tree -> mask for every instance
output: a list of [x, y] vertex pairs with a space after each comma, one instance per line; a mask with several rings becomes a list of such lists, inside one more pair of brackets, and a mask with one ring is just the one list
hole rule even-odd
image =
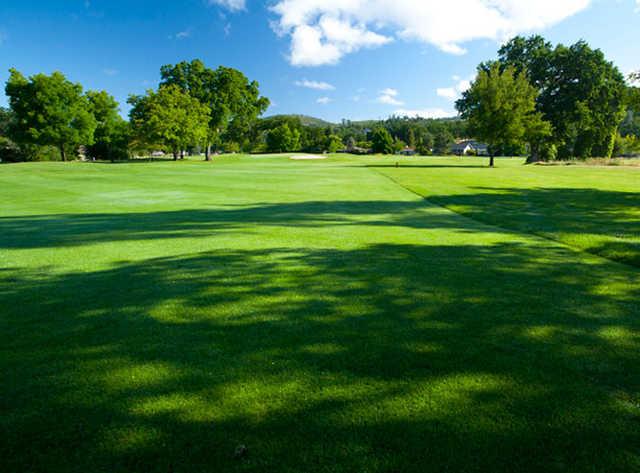
[[88, 91], [86, 94], [89, 102], [91, 111], [96, 119], [97, 125], [94, 135], [94, 144], [87, 147], [87, 154], [91, 157], [98, 159], [104, 159], [113, 161], [117, 159], [126, 159], [128, 156], [129, 132], [129, 124], [119, 115], [119, 107], [117, 101], [105, 91]]
[[387, 129], [382, 127], [378, 127], [373, 131], [371, 140], [372, 142], [372, 149], [374, 153], [383, 154], [394, 154], [394, 141], [391, 135]]
[[175, 65], [166, 65], [161, 67], [161, 86], [176, 86], [210, 108], [210, 118], [205, 146], [205, 159], [210, 160], [210, 147], [212, 143], [220, 143], [223, 138], [238, 142], [244, 141], [256, 119], [269, 107], [269, 100], [259, 95], [259, 83], [254, 81], [250, 82], [242, 72], [231, 68], [220, 67], [215, 70], [206, 67], [201, 60], [196, 59], [190, 62], [182, 62]]
[[300, 133], [297, 129], [291, 130], [287, 123], [283, 123], [283, 124], [267, 132], [266, 139], [268, 152], [283, 152], [298, 151], [300, 144]]
[[12, 120], [13, 116], [12, 111], [3, 107], [0, 107], [0, 136], [4, 137], [8, 136], [10, 124]]
[[260, 96], [258, 81], [249, 81], [243, 73], [235, 69], [220, 66], [216, 71], [215, 88], [216, 92], [212, 106], [212, 118], [218, 132], [223, 138], [239, 142], [244, 141], [258, 117], [264, 113], [270, 105], [270, 101], [265, 97]]
[[184, 150], [187, 146], [205, 142], [207, 138], [210, 115], [210, 111], [208, 107], [175, 85], [160, 87], [157, 92], [149, 90], [145, 96], [131, 96], [128, 101], [132, 106], [130, 116], [133, 129], [137, 137], [148, 144], [161, 144], [168, 147], [173, 154], [174, 160], [178, 160], [178, 154]]
[[516, 37], [499, 50], [499, 59], [502, 69], [512, 66], [519, 72], [524, 72], [537, 91], [536, 106], [553, 128], [552, 142], [558, 145], [559, 158], [600, 156], [609, 157], [612, 151], [618, 125], [624, 116], [626, 97], [626, 86], [623, 75], [612, 63], [607, 61], [601, 51], [591, 49], [587, 43], [580, 41], [569, 47], [560, 44], [554, 48], [539, 35], [528, 38]]
[[408, 132], [406, 141], [407, 145], [411, 148], [415, 148], [416, 144], [416, 140], [415, 133], [413, 128], [410, 128]]
[[640, 87], [630, 86], [626, 90], [626, 104], [631, 110], [640, 112]]
[[9, 162], [13, 162], [22, 160], [22, 154], [20, 148], [8, 137], [10, 125], [13, 117], [11, 110], [1, 107], [0, 108], [0, 162], [6, 161]]
[[540, 113], [535, 110], [537, 91], [529, 82], [524, 73], [517, 73], [515, 67], [510, 66], [503, 70], [496, 62], [487, 70], [480, 68], [476, 79], [469, 90], [464, 93], [461, 99], [456, 102], [456, 107], [463, 118], [467, 119], [469, 132], [478, 139], [486, 141], [489, 146], [490, 166], [494, 166], [495, 150], [499, 148], [509, 148], [527, 139], [536, 142], [551, 131], [550, 126], [543, 121]]
[[82, 92], [82, 86], [68, 81], [62, 73], [56, 71], [51, 75], [37, 74], [27, 79], [15, 69], [11, 69], [5, 91], [15, 118], [11, 123], [10, 134], [14, 141], [21, 143], [56, 146], [59, 150], [61, 159], [65, 162], [67, 151], [82, 144], [89, 145], [93, 143], [93, 137], [97, 122], [90, 110], [89, 102]]
[[442, 127], [436, 131], [435, 135], [433, 139], [433, 152], [437, 155], [441, 155], [450, 154], [450, 145], [454, 142], [454, 138], [450, 131], [446, 128]]
[[335, 153], [340, 150], [344, 147], [344, 145], [341, 138], [334, 134], [330, 134], [326, 139], [325, 150], [329, 153]]
[[393, 153], [396, 154], [398, 153], [407, 147], [406, 143], [400, 139], [396, 137], [393, 142]]

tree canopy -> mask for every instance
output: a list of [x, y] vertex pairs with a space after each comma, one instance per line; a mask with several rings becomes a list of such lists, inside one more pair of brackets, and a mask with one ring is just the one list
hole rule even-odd
[[494, 165], [495, 150], [499, 148], [509, 148], [523, 141], [537, 142], [552, 132], [549, 124], [543, 121], [541, 113], [536, 111], [536, 101], [537, 91], [529, 82], [524, 72], [516, 72], [515, 66], [508, 66], [503, 71], [498, 63], [494, 63], [489, 70], [480, 67], [478, 75], [469, 90], [464, 93], [461, 99], [456, 102], [456, 106], [462, 117], [466, 119], [469, 131], [473, 136], [489, 143], [490, 165]]
[[553, 142], [558, 146], [559, 158], [602, 156], [611, 157], [617, 128], [624, 116], [626, 100], [626, 85], [623, 75], [611, 62], [607, 61], [600, 50], [590, 48], [586, 42], [580, 41], [568, 47], [561, 44], [554, 47], [540, 36], [533, 36], [529, 38], [516, 37], [499, 49], [499, 62], [504, 69], [510, 66], [525, 74], [531, 83], [537, 90], [536, 107], [553, 126]]
[[372, 144], [372, 149], [374, 153], [387, 154], [393, 154], [395, 150], [393, 138], [387, 129], [383, 127], [379, 127], [373, 131], [371, 140]]
[[128, 101], [132, 106], [130, 114], [133, 130], [138, 138], [151, 144], [160, 144], [168, 147], [172, 151], [175, 160], [188, 145], [206, 142], [210, 117], [210, 111], [207, 106], [175, 85], [160, 87], [157, 91], [149, 90], [145, 96], [131, 96]]
[[299, 150], [300, 142], [300, 132], [295, 128], [292, 130], [287, 123], [284, 123], [279, 126], [269, 131], [266, 137], [267, 150], [271, 152], [276, 152], [295, 151]]
[[61, 72], [55, 72], [50, 75], [39, 74], [27, 78], [15, 69], [10, 69], [10, 76], [5, 89], [14, 117], [11, 123], [10, 134], [16, 142], [32, 143], [56, 146], [59, 150], [62, 161], [66, 160], [67, 150], [82, 144], [92, 144], [97, 123], [90, 110], [87, 97], [83, 95], [82, 85], [69, 82]]
[[86, 95], [88, 99], [90, 110], [93, 114], [97, 124], [94, 135], [94, 144], [87, 147], [87, 153], [91, 158], [110, 160], [123, 159], [128, 156], [129, 128], [129, 124], [120, 116], [118, 102], [110, 95], [104, 91], [88, 91]]
[[269, 107], [269, 99], [260, 96], [258, 83], [254, 81], [249, 81], [243, 73], [235, 69], [221, 66], [214, 70], [207, 68], [201, 60], [196, 59], [190, 62], [184, 61], [174, 65], [166, 65], [161, 67], [161, 87], [171, 85], [176, 86], [210, 108], [210, 116], [206, 144], [206, 159], [209, 159], [209, 144], [214, 143], [220, 143], [223, 138], [232, 141], [240, 142], [246, 140], [246, 135], [256, 120]]

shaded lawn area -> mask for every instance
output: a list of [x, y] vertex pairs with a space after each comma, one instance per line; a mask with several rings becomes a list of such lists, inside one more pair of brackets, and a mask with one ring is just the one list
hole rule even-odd
[[[371, 169], [338, 159], [311, 163], [237, 159], [212, 164], [162, 163], [109, 166], [39, 164], [3, 167], [0, 182], [8, 192], [0, 217], [0, 423], [2, 470], [47, 472], [124, 471], [157, 472], [242, 471], [328, 472], [519, 471], [631, 472], [640, 469], [639, 269], [573, 250], [548, 240], [469, 219], [424, 200]], [[249, 448], [246, 457], [233, 458], [239, 444]], [[450, 168], [450, 179], [458, 179], [458, 170]]]

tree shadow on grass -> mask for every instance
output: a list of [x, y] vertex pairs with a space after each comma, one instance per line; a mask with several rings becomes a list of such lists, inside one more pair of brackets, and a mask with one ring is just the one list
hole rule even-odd
[[[0, 248], [40, 248], [78, 245], [117, 241], [202, 237], [221, 233], [242, 232], [255, 225], [307, 228], [334, 226], [401, 226], [418, 229], [448, 228], [463, 232], [474, 232], [465, 221], [446, 213], [420, 213], [432, 207], [426, 201], [315, 201], [288, 203], [259, 203], [249, 207], [230, 205], [218, 208], [151, 212], [38, 215], [0, 217]], [[479, 187], [471, 194], [428, 196], [429, 201], [485, 224], [494, 225], [505, 231], [533, 234], [557, 240], [613, 260], [640, 267], [640, 193], [607, 191], [595, 189], [552, 188], [548, 189], [494, 188]]]
[[418, 211], [432, 208], [426, 202], [419, 200], [409, 201], [314, 201], [291, 203], [263, 203], [250, 206], [227, 206], [216, 209], [194, 209], [169, 211], [110, 214], [106, 213], [84, 214], [38, 215], [0, 217], [0, 248], [32, 248], [70, 246], [116, 241], [201, 237], [226, 232], [239, 232], [255, 225], [310, 228], [322, 228], [328, 225], [337, 226], [361, 225], [382, 226], [404, 226], [412, 228], [458, 228], [463, 232], [465, 227], [460, 228], [464, 221], [455, 215], [447, 212], [427, 215]]
[[496, 188], [476, 187], [474, 193], [458, 195], [429, 195], [428, 200], [478, 221], [520, 232], [538, 235], [562, 241], [576, 247], [613, 260], [640, 267], [640, 192], [625, 192], [583, 188]]
[[[513, 243], [488, 246], [465, 245], [447, 246], [378, 245], [352, 250], [275, 249], [248, 251], [219, 251], [121, 264], [101, 271], [55, 275], [18, 269], [0, 272], [2, 385], [0, 403], [4, 471], [65, 472], [105, 471], [186, 472], [203, 471], [370, 472], [411, 471], [636, 471], [640, 461], [639, 285], [635, 272], [598, 260], [580, 260], [558, 246], [540, 254], [540, 247]], [[233, 458], [238, 443], [250, 448], [247, 457]]]

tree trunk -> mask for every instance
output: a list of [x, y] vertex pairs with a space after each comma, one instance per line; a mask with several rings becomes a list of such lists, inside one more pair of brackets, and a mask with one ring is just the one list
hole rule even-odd
[[60, 147], [59, 146], [62, 161], [65, 162], [66, 160], [66, 155], [65, 151], [64, 144], [61, 144]]
[[494, 157], [492, 153], [490, 156], [490, 162], [489, 166], [492, 167], [494, 167]]
[[173, 160], [176, 161], [178, 160], [178, 152], [179, 151], [175, 150], [173, 152]]
[[211, 159], [210, 155], [211, 149], [211, 148], [209, 144], [206, 144], [205, 149], [205, 161], [210, 161]]
[[183, 160], [184, 158], [184, 151], [185, 150], [181, 149], [180, 154], [180, 159]]

